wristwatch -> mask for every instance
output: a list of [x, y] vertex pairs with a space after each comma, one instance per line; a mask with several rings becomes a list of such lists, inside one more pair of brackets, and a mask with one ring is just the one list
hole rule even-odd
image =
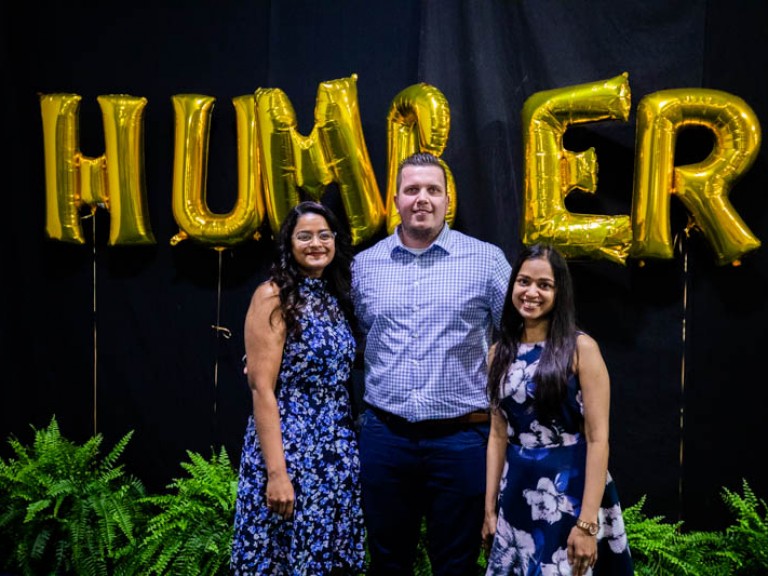
[[587, 522], [581, 519], [582, 518], [577, 518], [576, 522], [576, 526], [582, 530], [586, 532], [591, 536], [597, 536], [599, 529], [599, 525], [596, 523]]

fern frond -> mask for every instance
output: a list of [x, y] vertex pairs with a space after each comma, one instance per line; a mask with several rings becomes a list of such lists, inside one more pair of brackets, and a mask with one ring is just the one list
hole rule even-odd
[[12, 557], [5, 561], [9, 568], [27, 575], [75, 573], [79, 576], [100, 576], [120, 572], [119, 552], [133, 544], [133, 526], [144, 514], [139, 500], [146, 495], [143, 486], [137, 479], [128, 476], [116, 463], [132, 434], [126, 434], [103, 460], [99, 455], [102, 438], [96, 434], [80, 446], [62, 437], [54, 415], [46, 429], [35, 430], [31, 447], [12, 437], [9, 442], [16, 457], [0, 463], [0, 549], [12, 550]]
[[637, 503], [627, 508], [623, 512], [625, 527], [637, 576], [653, 575], [714, 576], [718, 575], [727, 576], [732, 575], [737, 561], [733, 554], [722, 547], [722, 535], [712, 532], [692, 532], [686, 533], [683, 529], [683, 522], [666, 522], [663, 516], [648, 517], [641, 511], [647, 497], [643, 496]]
[[224, 573], [229, 563], [231, 545], [234, 532], [234, 511], [236, 496], [237, 474], [223, 446], [218, 453], [214, 452], [209, 460], [199, 454], [187, 451], [189, 461], [180, 463], [187, 476], [174, 479], [167, 487], [170, 493], [144, 498], [145, 502], [155, 507], [159, 511], [147, 523], [147, 534], [141, 543], [142, 562], [149, 567], [149, 574], [185, 576], [192, 573], [202, 576]]
[[739, 555], [743, 560], [740, 573], [747, 575], [768, 573], [768, 506], [764, 500], [757, 497], [745, 479], [742, 479], [743, 496], [736, 493], [726, 488], [722, 489], [721, 496], [731, 512], [736, 515], [736, 522], [727, 528], [725, 534], [727, 542], [727, 547]]

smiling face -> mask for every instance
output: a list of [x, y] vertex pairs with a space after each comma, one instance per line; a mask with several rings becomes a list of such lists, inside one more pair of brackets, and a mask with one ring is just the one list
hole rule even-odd
[[448, 206], [448, 199], [445, 175], [441, 167], [434, 165], [408, 165], [402, 169], [399, 189], [394, 201], [401, 219], [401, 239], [405, 245], [416, 248], [429, 246], [439, 234], [444, 224]]
[[547, 259], [543, 258], [527, 259], [520, 267], [514, 282], [511, 298], [513, 305], [523, 319], [526, 328], [540, 326], [545, 330], [549, 321], [548, 317], [554, 306], [557, 290], [552, 267]]
[[335, 255], [335, 236], [323, 215], [312, 213], [307, 213], [299, 216], [291, 238], [292, 253], [298, 267], [304, 274], [310, 277], [317, 278], [321, 276], [324, 270], [332, 261]]

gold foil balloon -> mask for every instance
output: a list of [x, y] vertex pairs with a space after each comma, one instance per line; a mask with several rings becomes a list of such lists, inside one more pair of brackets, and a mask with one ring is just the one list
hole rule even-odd
[[51, 239], [80, 244], [85, 243], [79, 218], [79, 211], [82, 206], [81, 193], [78, 183], [79, 156], [79, 108], [80, 96], [73, 94], [50, 94], [41, 96], [40, 100], [44, 140], [44, 151], [46, 182], [46, 234]]
[[[417, 152], [428, 152], [440, 157], [446, 148], [450, 126], [450, 109], [445, 97], [436, 87], [423, 83], [408, 86], [393, 99], [387, 119], [388, 153], [387, 218], [387, 230], [390, 235], [401, 221], [394, 202], [397, 191], [396, 178], [400, 163], [407, 157]], [[446, 176], [446, 189], [449, 196], [449, 204], [446, 215], [446, 220], [449, 226], [453, 224], [455, 217], [457, 200], [453, 175], [448, 166], [441, 160]]]
[[[635, 177], [633, 197], [633, 240], [631, 252], [633, 257], [671, 259], [673, 255], [670, 220], [670, 196], [675, 193], [692, 215], [696, 228], [700, 229], [712, 246], [719, 265], [735, 261], [745, 253], [760, 247], [760, 242], [752, 233], [729, 202], [728, 195], [732, 186], [752, 165], [760, 148], [761, 132], [756, 115], [742, 99], [721, 91], [706, 89], [677, 89], [661, 91], [645, 96], [638, 105]], [[714, 146], [707, 158], [698, 163], [675, 167], [673, 159], [678, 132], [688, 126], [703, 126], [714, 132]]]
[[258, 237], [258, 228], [263, 221], [264, 209], [260, 185], [260, 170], [258, 160], [254, 103], [252, 95], [236, 97], [233, 101], [236, 113], [238, 142], [238, 196], [232, 210], [225, 214], [215, 214], [208, 208], [206, 187], [211, 113], [215, 98], [190, 93], [172, 96], [176, 119], [174, 167], [172, 199], [173, 215], [181, 231], [171, 239], [171, 246], [189, 238], [201, 244], [218, 249], [224, 249]]
[[521, 224], [522, 242], [527, 245], [540, 241], [547, 241], [557, 246], [566, 257], [598, 257], [624, 264], [629, 250], [632, 232], [629, 216], [592, 215], [571, 213], [565, 208], [565, 198], [575, 187], [585, 192], [594, 193], [597, 187], [597, 160], [593, 147], [579, 154], [563, 149], [563, 134], [570, 125], [611, 119], [628, 120], [631, 99], [627, 73], [610, 79], [536, 93], [526, 100], [522, 113], [525, 165], [523, 218]]
[[255, 93], [260, 155], [267, 213], [273, 232], [277, 233], [285, 216], [301, 200], [300, 189], [312, 199], [319, 201], [326, 186], [333, 182], [338, 183], [341, 198], [349, 224], [353, 245], [371, 238], [381, 227], [384, 217], [384, 208], [363, 135], [357, 98], [356, 75], [350, 77], [324, 82], [319, 85], [315, 109], [315, 124], [309, 136], [299, 135], [295, 113], [288, 97], [281, 89], [259, 88]]
[[79, 244], [85, 243], [80, 221], [80, 212], [86, 206], [90, 206], [93, 212], [98, 206], [108, 209], [110, 214], [109, 245], [130, 245], [153, 244], [155, 240], [152, 233], [146, 208], [146, 188], [144, 174], [143, 115], [147, 99], [125, 95], [104, 95], [97, 98], [102, 111], [106, 149], [105, 155], [95, 158], [84, 157], [79, 149], [79, 108], [81, 97], [75, 94], [47, 94], [40, 97], [43, 126], [46, 185], [46, 233], [50, 239]]

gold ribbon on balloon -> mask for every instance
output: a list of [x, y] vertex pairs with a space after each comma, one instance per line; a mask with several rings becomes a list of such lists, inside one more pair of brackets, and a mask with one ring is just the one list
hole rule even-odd
[[232, 210], [224, 214], [212, 213], [207, 204], [207, 175], [210, 123], [211, 114], [215, 99], [208, 96], [193, 94], [181, 94], [172, 97], [176, 119], [172, 206], [174, 217], [181, 230], [170, 240], [172, 246], [188, 238], [206, 246], [221, 250], [231, 247], [252, 238], [259, 239], [258, 229], [263, 220], [264, 210], [260, 184], [260, 168], [256, 149], [254, 101], [252, 95], [242, 96], [232, 99], [236, 114], [238, 141], [238, 195]]
[[276, 235], [283, 220], [290, 210], [301, 201], [300, 188], [312, 199], [319, 201], [326, 187], [334, 181], [338, 184], [341, 198], [349, 224], [353, 244], [358, 244], [372, 237], [383, 224], [384, 209], [364, 138], [357, 99], [356, 74], [350, 77], [323, 82], [319, 85], [315, 108], [315, 124], [309, 136], [302, 136], [297, 129], [297, 119], [290, 101], [282, 90], [274, 88], [260, 88], [255, 91], [256, 114], [258, 127], [260, 162], [263, 172], [263, 182], [267, 214], [273, 231]]
[[[396, 95], [391, 104], [387, 119], [388, 153], [388, 177], [386, 206], [387, 216], [387, 231], [390, 235], [401, 221], [394, 202], [397, 191], [396, 179], [400, 164], [406, 157], [418, 152], [428, 152], [438, 157], [442, 155], [447, 145], [450, 126], [450, 109], [447, 100], [441, 91], [435, 87], [425, 83], [419, 83], [406, 88]], [[446, 190], [449, 197], [449, 204], [446, 215], [446, 221], [450, 227], [455, 219], [457, 201], [454, 177], [447, 164], [440, 159], [446, 178]]]
[[104, 95], [97, 98], [102, 111], [106, 149], [105, 154], [95, 158], [83, 156], [79, 148], [79, 109], [81, 98], [78, 94], [47, 94], [39, 96], [43, 126], [46, 187], [46, 233], [50, 239], [79, 244], [86, 243], [78, 215], [84, 206], [107, 208], [110, 214], [109, 245], [138, 245], [155, 243], [146, 207], [146, 190], [144, 168], [143, 112], [147, 102], [146, 98], [126, 95]]
[[522, 113], [524, 132], [524, 156], [525, 160], [523, 218], [521, 224], [521, 240], [526, 246], [543, 240], [557, 246], [566, 257], [602, 257], [624, 265], [629, 250], [632, 232], [629, 216], [588, 215], [571, 213], [565, 208], [565, 197], [576, 188], [592, 194], [597, 190], [597, 162], [594, 147], [578, 154], [563, 148], [563, 134], [570, 125], [611, 119], [628, 121], [631, 100], [628, 75], [624, 74], [606, 80], [535, 93], [525, 101]]
[[[676, 195], [693, 216], [695, 227], [701, 231], [713, 247], [718, 265], [737, 263], [741, 256], [761, 245], [730, 203], [728, 196], [733, 185], [753, 164], [759, 150], [761, 138], [760, 125], [754, 112], [742, 99], [722, 91], [707, 89], [677, 89], [661, 91], [645, 96], [638, 106], [637, 116], [636, 159], [632, 214], [633, 230], [632, 256], [669, 259], [673, 257], [670, 223], [670, 196]], [[703, 126], [712, 131], [715, 137], [712, 151], [703, 161], [685, 166], [673, 166], [677, 133], [689, 126]]]

